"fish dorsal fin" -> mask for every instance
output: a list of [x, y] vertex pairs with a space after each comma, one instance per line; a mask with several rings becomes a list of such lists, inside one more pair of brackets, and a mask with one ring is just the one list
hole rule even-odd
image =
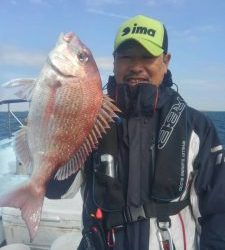
[[80, 148], [70, 160], [63, 166], [58, 170], [55, 176], [55, 178], [59, 180], [63, 180], [67, 178], [71, 175], [75, 173], [81, 168], [82, 168], [87, 158], [93, 150], [97, 147], [100, 138], [101, 139], [102, 138], [102, 134], [105, 134], [110, 127], [109, 124], [115, 120], [113, 119], [117, 117], [117, 116], [116, 112], [120, 112], [120, 110], [114, 105], [113, 100], [106, 95], [103, 95], [103, 100], [101, 108], [94, 125], [90, 132], [84, 141]]
[[36, 79], [30, 78], [23, 78], [19, 79], [14, 79], [7, 82], [2, 85], [3, 87], [8, 88], [16, 88], [17, 90], [14, 94], [18, 97], [22, 99], [24, 99], [30, 101], [32, 96], [33, 91], [36, 81]]
[[20, 163], [26, 167], [28, 174], [30, 174], [31, 170], [31, 163], [32, 161], [27, 139], [27, 127], [25, 126], [23, 126], [20, 130], [16, 132], [13, 142], [13, 147], [16, 154], [17, 158]]

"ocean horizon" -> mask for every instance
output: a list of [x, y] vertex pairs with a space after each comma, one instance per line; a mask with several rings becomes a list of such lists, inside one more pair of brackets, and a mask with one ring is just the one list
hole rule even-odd
[[[0, 113], [0, 140], [2, 140], [8, 138], [15, 132], [19, 129], [21, 125], [20, 126], [19, 122], [14, 119], [10, 113], [10, 123], [8, 123], [9, 119], [8, 112], [4, 111]], [[225, 147], [225, 112], [223, 111], [202, 111], [205, 115], [211, 119], [215, 126], [222, 143]], [[15, 114], [22, 123], [24, 123], [28, 113], [27, 111], [18, 111], [13, 113], [15, 113]], [[9, 124], [10, 126], [10, 133], [6, 131]]]

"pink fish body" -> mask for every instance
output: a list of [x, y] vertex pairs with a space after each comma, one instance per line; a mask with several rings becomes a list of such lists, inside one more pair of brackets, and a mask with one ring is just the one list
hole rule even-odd
[[41, 215], [41, 211], [48, 181], [56, 175], [56, 178], [63, 179], [78, 171], [83, 165], [88, 156], [96, 146], [101, 135], [106, 132], [106, 129], [118, 110], [107, 96], [103, 95], [100, 76], [94, 59], [89, 49], [71, 32], [65, 35], [61, 34], [55, 48], [51, 51], [43, 68], [39, 76], [35, 82], [17, 80], [7, 83], [6, 86], [11, 87], [22, 85], [26, 88], [26, 96], [32, 96], [32, 99], [28, 116], [28, 124], [17, 133], [15, 140], [15, 148], [18, 159], [25, 165], [31, 168], [32, 172], [30, 180], [17, 188], [0, 197], [0, 206], [8, 206], [20, 208], [24, 219], [28, 227], [31, 239], [33, 239], [37, 231]]

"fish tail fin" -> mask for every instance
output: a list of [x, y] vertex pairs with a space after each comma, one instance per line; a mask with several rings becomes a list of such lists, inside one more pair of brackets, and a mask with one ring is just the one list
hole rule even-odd
[[25, 222], [27, 226], [29, 232], [30, 240], [32, 241], [36, 235], [39, 226], [41, 215], [42, 208], [45, 194], [45, 190], [43, 188], [43, 190], [35, 188], [36, 187], [30, 183], [32, 182], [27, 182], [16, 188], [0, 196], [0, 207], [10, 207], [19, 208], [21, 211], [21, 215]]

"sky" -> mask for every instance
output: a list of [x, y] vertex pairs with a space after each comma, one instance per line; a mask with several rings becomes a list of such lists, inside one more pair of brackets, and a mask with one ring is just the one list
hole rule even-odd
[[128, 18], [136, 15], [141, 14], [161, 20], [167, 28], [169, 39], [169, 51], [172, 55], [169, 67], [172, 72], [174, 82], [178, 85], [179, 91], [189, 105], [199, 110], [225, 111], [225, 17], [224, 13], [225, 7], [225, 0], [125, 0], [4, 0], [0, 0], [0, 99], [3, 95], [10, 97], [11, 91], [1, 89], [1, 84], [15, 78], [37, 78], [48, 54], [55, 44], [60, 33], [73, 31], [91, 51], [97, 63], [104, 86], [109, 75], [113, 74], [113, 59], [112, 55], [114, 38], [120, 24]]

